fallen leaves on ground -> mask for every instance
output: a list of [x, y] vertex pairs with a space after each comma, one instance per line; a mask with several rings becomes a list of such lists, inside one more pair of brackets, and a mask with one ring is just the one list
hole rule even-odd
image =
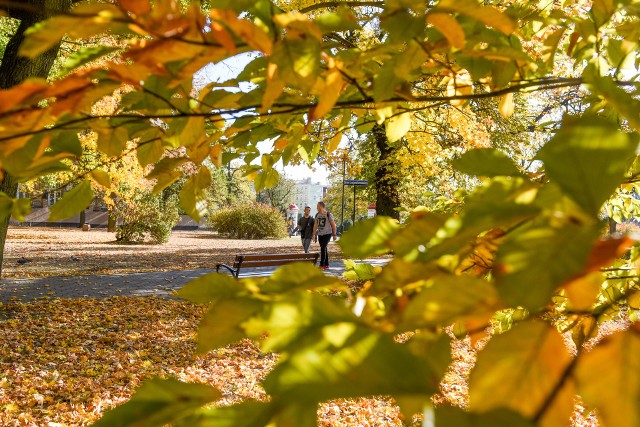
[[[168, 243], [161, 245], [143, 244], [139, 245], [121, 244], [115, 241], [115, 233], [110, 233], [103, 229], [95, 229], [85, 232], [75, 228], [21, 227], [10, 227], [4, 252], [3, 277], [17, 277], [21, 278], [63, 275], [104, 274], [211, 268], [220, 263], [227, 263], [233, 260], [235, 255], [241, 253], [276, 253], [299, 252], [302, 248], [299, 236], [277, 240], [241, 240], [220, 238], [215, 233], [206, 230], [174, 231]], [[330, 255], [333, 259], [341, 258], [338, 245], [331, 244]], [[315, 243], [310, 250], [319, 252], [319, 246]], [[24, 259], [28, 261], [21, 263], [17, 262]]]
[[[277, 355], [263, 354], [248, 340], [202, 355], [195, 355], [195, 335], [198, 322], [203, 312], [202, 307], [180, 301], [146, 297], [112, 297], [105, 299], [60, 299], [31, 303], [13, 303], [0, 307], [0, 419], [1, 426], [88, 426], [107, 410], [126, 401], [143, 381], [153, 376], [174, 376], [184, 381], [207, 383], [219, 388], [223, 394], [222, 404], [231, 404], [248, 398], [262, 400], [268, 398], [259, 384], [277, 362]], [[398, 409], [391, 399], [382, 397], [374, 399], [344, 399], [328, 402], [319, 407], [319, 426], [402, 426]]]
[[184, 302], [154, 298], [113, 297], [106, 299], [57, 300], [25, 304], [10, 304], [0, 308], [0, 426], [87, 426], [108, 409], [127, 400], [141, 382], [153, 376], [174, 376], [184, 381], [208, 383], [217, 387], [223, 392], [223, 405], [249, 398], [263, 400], [267, 397], [259, 384], [275, 363], [277, 356], [272, 354], [263, 355], [248, 341], [199, 356], [195, 354], [195, 330], [203, 311], [201, 307]]

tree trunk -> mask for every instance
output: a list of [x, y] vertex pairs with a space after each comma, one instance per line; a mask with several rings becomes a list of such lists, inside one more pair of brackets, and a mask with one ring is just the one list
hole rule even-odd
[[110, 211], [108, 216], [107, 223], [107, 231], [110, 232], [116, 232], [117, 228], [116, 226], [117, 222], [117, 219], [115, 214], [111, 212]]
[[608, 220], [609, 230], [609, 234], [615, 234], [617, 230], [617, 222], [613, 219], [609, 217]]
[[400, 207], [399, 186], [399, 180], [395, 171], [397, 162], [396, 155], [396, 148], [390, 145], [383, 125], [375, 125], [372, 131], [375, 142], [380, 154], [378, 166], [375, 176], [375, 185], [377, 194], [376, 199], [376, 208], [377, 214], [399, 219], [400, 215], [398, 209]]
[[86, 210], [82, 210], [80, 213], [79, 218], [79, 228], [82, 228], [83, 226], [86, 222]]
[[[55, 60], [59, 49], [58, 45], [34, 59], [18, 56], [18, 50], [25, 37], [24, 32], [36, 23], [49, 17], [57, 11], [64, 11], [69, 10], [72, 2], [71, 0], [31, 0], [22, 2], [24, 9], [10, 9], [10, 16], [20, 20], [20, 25], [8, 43], [0, 64], [0, 89], [6, 89], [18, 84], [30, 77], [47, 78]], [[8, 174], [4, 173], [0, 186], [0, 190], [11, 197], [15, 197], [19, 183]], [[7, 232], [10, 217], [0, 218], [0, 276], [2, 272], [2, 265]]]

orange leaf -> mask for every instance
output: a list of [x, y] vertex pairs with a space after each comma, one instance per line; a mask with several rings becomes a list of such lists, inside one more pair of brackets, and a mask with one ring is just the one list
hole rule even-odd
[[221, 167], [222, 163], [222, 159], [223, 147], [221, 144], [217, 144], [212, 147], [211, 148], [210, 153], [209, 155], [212, 162], [216, 167]]
[[332, 109], [339, 98], [343, 88], [343, 78], [341, 73], [336, 67], [328, 71], [326, 78], [324, 89], [317, 105], [310, 109], [310, 114], [309, 121], [324, 117]]
[[206, 33], [207, 38], [211, 37], [230, 53], [235, 53], [237, 49], [232, 37], [224, 28], [219, 22], [212, 21], [210, 26], [211, 30], [209, 33]]
[[0, 91], [0, 113], [3, 113], [21, 104], [25, 101], [45, 91], [48, 87], [46, 81], [41, 79], [30, 79], [18, 85], [8, 89]]
[[432, 24], [447, 40], [452, 47], [460, 49], [464, 47], [466, 38], [464, 31], [456, 19], [450, 15], [445, 13], [433, 13], [428, 15], [426, 19], [428, 23]]
[[608, 266], [625, 253], [636, 241], [627, 236], [624, 236], [619, 238], [601, 239], [595, 244], [587, 261], [586, 267], [584, 271], [585, 274], [590, 272], [597, 271], [602, 267]]
[[214, 20], [222, 23], [230, 29], [240, 38], [252, 47], [261, 51], [267, 55], [271, 53], [273, 42], [269, 35], [256, 25], [247, 20], [239, 19], [236, 14], [231, 11], [218, 9], [213, 9], [210, 13], [210, 17]]

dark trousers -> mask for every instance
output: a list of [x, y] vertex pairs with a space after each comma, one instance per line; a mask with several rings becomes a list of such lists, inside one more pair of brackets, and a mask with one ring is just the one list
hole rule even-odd
[[332, 234], [327, 234], [325, 235], [319, 235], [318, 237], [318, 241], [320, 245], [321, 251], [320, 266], [328, 266], [329, 264], [328, 251], [328, 245], [331, 239]]

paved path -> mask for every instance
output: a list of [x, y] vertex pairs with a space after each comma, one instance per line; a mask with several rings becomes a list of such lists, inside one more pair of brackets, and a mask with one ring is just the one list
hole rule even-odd
[[[198, 269], [194, 270], [178, 270], [158, 272], [118, 274], [73, 276], [53, 276], [49, 277], [20, 279], [16, 278], [0, 279], [0, 302], [5, 303], [13, 301], [29, 302], [43, 299], [60, 298], [104, 298], [117, 295], [136, 296], [148, 296], [153, 295], [165, 297], [191, 280], [213, 271], [212, 269]], [[276, 268], [254, 268], [243, 270], [243, 275], [267, 275]], [[326, 274], [341, 276], [345, 269], [342, 263], [337, 262], [330, 269], [326, 270]], [[370, 259], [361, 261], [375, 265], [384, 265], [389, 259]]]

